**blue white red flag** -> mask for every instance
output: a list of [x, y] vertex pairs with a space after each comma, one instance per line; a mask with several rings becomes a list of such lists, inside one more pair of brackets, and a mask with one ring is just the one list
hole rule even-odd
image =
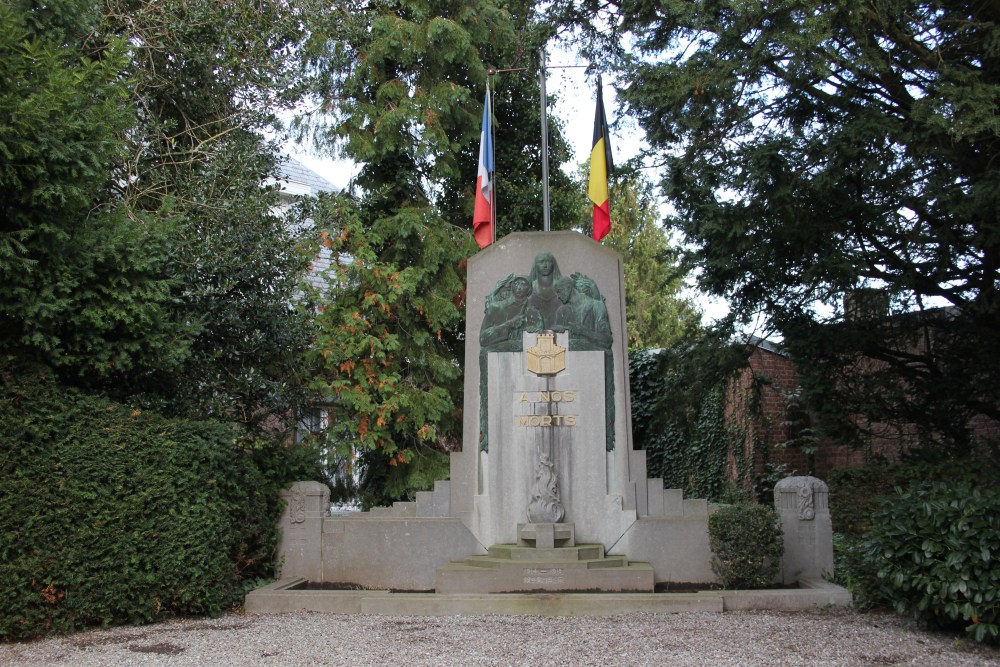
[[484, 248], [494, 241], [494, 190], [493, 186], [494, 164], [494, 155], [490, 119], [490, 101], [489, 90], [486, 90], [481, 131], [481, 138], [473, 220], [474, 236], [480, 248]]

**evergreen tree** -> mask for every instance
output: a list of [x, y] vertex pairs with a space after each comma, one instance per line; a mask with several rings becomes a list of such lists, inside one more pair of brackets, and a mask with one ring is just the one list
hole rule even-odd
[[[332, 288], [319, 305], [314, 391], [330, 400], [332, 445], [360, 448], [371, 479], [388, 488], [388, 495], [370, 494], [366, 502], [382, 502], [411, 494], [434, 478], [427, 470], [445, 471], [443, 451], [457, 446], [461, 425], [465, 260], [475, 251], [471, 225], [483, 98], [489, 67], [537, 67], [537, 53], [548, 31], [534, 19], [531, 3], [461, 2], [454, 0], [404, 0], [396, 2], [344, 2], [329, 10], [317, 24], [305, 51], [307, 66], [315, 78], [320, 114], [300, 120], [300, 127], [323, 147], [336, 148], [361, 166], [354, 185], [361, 192], [354, 201], [340, 200], [313, 212], [335, 263], [328, 281]], [[542, 216], [538, 153], [537, 80], [514, 73], [498, 77], [494, 90], [498, 172], [498, 234], [521, 228], [540, 229]], [[574, 221], [575, 206], [567, 194], [555, 208], [566, 226]], [[558, 132], [553, 131], [556, 159], [564, 148]]]
[[288, 220], [276, 215], [277, 146], [263, 138], [273, 127], [275, 110], [293, 103], [300, 92], [294, 47], [303, 36], [297, 4], [235, 1], [224, 6], [116, 0], [103, 5], [73, 1], [50, 4], [15, 2], [0, 6], [0, 68], [5, 86], [0, 92], [0, 265], [6, 289], [0, 299], [0, 351], [17, 359], [43, 363], [57, 370], [63, 381], [145, 403], [178, 415], [209, 416], [252, 425], [295, 404], [302, 353], [309, 341], [307, 325], [296, 313], [291, 301], [308, 261]]
[[302, 3], [234, 1], [221, 5], [114, 0], [106, 5], [105, 29], [128, 37], [132, 54], [128, 70], [132, 83], [129, 101], [138, 124], [126, 138], [129, 159], [118, 165], [117, 194], [122, 209], [135, 219], [170, 227], [168, 260], [165, 269], [172, 282], [170, 315], [188, 328], [174, 344], [185, 352], [180, 367], [162, 367], [119, 384], [115, 391], [142, 395], [143, 401], [169, 413], [216, 418], [257, 426], [302, 404], [301, 360], [309, 341], [309, 321], [300, 317], [292, 303], [308, 262], [301, 224], [277, 213], [278, 145], [265, 137], [277, 127], [276, 112], [294, 104], [301, 90], [295, 50], [303, 38]]
[[[690, 242], [704, 288], [729, 299], [736, 317], [746, 321], [763, 312], [798, 359], [813, 407], [841, 406], [825, 413], [828, 418], [856, 411], [872, 421], [898, 420], [917, 424], [931, 440], [967, 446], [966, 422], [973, 415], [1000, 417], [1000, 293], [1000, 125], [996, 122], [1000, 94], [1000, 14], [995, 4], [963, 1], [879, 0], [861, 6], [853, 2], [690, 3], [678, 1], [625, 0], [611, 5], [613, 32], [630, 34], [636, 56], [622, 59], [624, 83], [621, 96], [667, 167], [664, 187], [679, 211], [672, 223]], [[843, 298], [868, 288], [886, 293], [888, 306], [843, 321]], [[828, 428], [848, 437], [857, 422], [828, 419]]]
[[91, 2], [63, 2], [39, 7], [25, 1], [0, 4], [0, 146], [0, 279], [5, 287], [0, 294], [0, 353], [8, 357], [50, 365], [69, 381], [91, 386], [155, 366], [176, 364], [178, 353], [171, 341], [184, 331], [169, 321], [170, 284], [164, 268], [166, 253], [164, 229], [132, 222], [117, 209], [112, 192], [115, 182], [111, 167], [125, 159], [122, 136], [135, 131], [135, 118], [128, 106], [128, 49], [125, 40], [101, 33], [101, 15]]
[[[697, 307], [681, 294], [684, 287], [684, 271], [679, 260], [679, 251], [671, 247], [665, 231], [659, 224], [659, 212], [651, 184], [639, 175], [619, 179], [611, 187], [612, 215], [611, 231], [602, 243], [622, 254], [624, 261], [626, 315], [630, 350], [670, 347], [686, 337], [699, 327], [701, 314]], [[592, 209], [587, 201], [585, 219], [589, 221]]]

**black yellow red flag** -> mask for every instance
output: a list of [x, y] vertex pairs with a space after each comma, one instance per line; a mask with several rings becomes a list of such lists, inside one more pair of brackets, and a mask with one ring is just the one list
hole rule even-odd
[[593, 238], [598, 242], [610, 232], [611, 223], [609, 193], [609, 178], [613, 171], [613, 164], [608, 133], [608, 126], [603, 103], [601, 75], [597, 76], [597, 101], [591, 157], [588, 191], [589, 198], [593, 203]]

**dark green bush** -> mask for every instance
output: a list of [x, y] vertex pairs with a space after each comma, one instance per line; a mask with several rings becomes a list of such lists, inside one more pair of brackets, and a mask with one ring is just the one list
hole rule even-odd
[[877, 568], [869, 558], [865, 542], [863, 539], [840, 533], [833, 533], [835, 583], [847, 588], [852, 593], [854, 609], [864, 611], [891, 603], [883, 597], [877, 574]]
[[831, 470], [826, 480], [830, 489], [830, 507], [834, 531], [855, 538], [862, 538], [872, 524], [872, 514], [878, 510], [883, 499], [894, 494], [896, 488], [908, 489], [929, 480], [942, 480], [951, 484], [964, 483], [976, 486], [994, 486], [1000, 483], [1000, 471], [993, 459], [953, 459], [925, 460], [916, 456], [908, 456], [903, 462], [893, 465], [875, 464], [860, 468], [836, 468]]
[[0, 383], [0, 640], [18, 639], [94, 625], [147, 622], [177, 614], [219, 614], [241, 594], [240, 580], [266, 575], [275, 543], [276, 483], [266, 480], [245, 450], [236, 446], [236, 433], [225, 424], [167, 419], [59, 386], [44, 373], [16, 376], [4, 369]]
[[836, 468], [831, 470], [826, 480], [830, 490], [830, 510], [834, 532], [853, 538], [860, 538], [871, 528], [871, 516], [879, 507], [881, 498], [893, 492], [895, 480], [894, 468], [884, 465], [872, 465], [862, 468]]
[[1000, 489], [937, 482], [917, 486], [908, 491], [902, 491], [885, 502], [883, 508], [874, 514], [872, 527], [867, 536], [868, 557], [877, 570], [881, 596], [892, 601], [897, 612], [909, 614], [932, 627], [953, 630], [963, 628], [976, 640], [997, 643], [1000, 639], [1000, 566], [997, 559], [1000, 554]]
[[777, 512], [773, 506], [752, 504], [723, 506], [709, 516], [710, 547], [714, 555], [712, 568], [727, 589], [757, 589], [771, 586], [779, 573], [784, 546], [782, 533]]

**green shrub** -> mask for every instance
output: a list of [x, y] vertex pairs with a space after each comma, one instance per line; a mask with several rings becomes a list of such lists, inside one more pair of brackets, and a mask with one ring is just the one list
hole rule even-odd
[[879, 507], [881, 498], [893, 492], [895, 480], [894, 468], [884, 465], [871, 465], [863, 468], [836, 468], [831, 470], [826, 480], [830, 490], [829, 503], [834, 532], [854, 538], [860, 538], [871, 528], [871, 516]]
[[849, 590], [852, 595], [854, 608], [863, 611], [891, 603], [884, 598], [877, 576], [877, 568], [869, 558], [865, 540], [848, 535], [834, 532], [833, 537], [835, 582]]
[[872, 524], [872, 515], [879, 507], [884, 497], [893, 495], [896, 488], [908, 489], [929, 480], [941, 480], [952, 484], [965, 483], [977, 486], [996, 486], [1000, 480], [1000, 473], [995, 459], [961, 459], [925, 460], [915, 455], [910, 455], [901, 463], [892, 465], [875, 464], [860, 468], [834, 468], [826, 478], [830, 491], [830, 508], [834, 531], [855, 538], [863, 537]]
[[712, 566], [726, 588], [751, 589], [765, 588], [771, 586], [779, 573], [783, 551], [783, 537], [777, 512], [772, 506], [749, 504], [723, 506], [709, 516], [710, 547], [714, 555]]
[[219, 614], [241, 593], [240, 580], [265, 575], [274, 549], [277, 505], [274, 481], [269, 482], [254, 464], [249, 453], [236, 446], [236, 433], [221, 423], [171, 420], [59, 386], [44, 373], [17, 378], [5, 370], [0, 378], [0, 570], [0, 640], [27, 638], [53, 631], [67, 631], [94, 625], [147, 622], [175, 614]]
[[964, 628], [977, 641], [1000, 642], [1000, 569], [997, 559], [1000, 554], [1000, 489], [938, 482], [916, 486], [911, 491], [902, 491], [885, 502], [883, 508], [874, 514], [872, 527], [867, 536], [868, 557], [877, 570], [881, 596], [892, 601], [898, 613], [909, 614], [933, 627], [947, 629]]

